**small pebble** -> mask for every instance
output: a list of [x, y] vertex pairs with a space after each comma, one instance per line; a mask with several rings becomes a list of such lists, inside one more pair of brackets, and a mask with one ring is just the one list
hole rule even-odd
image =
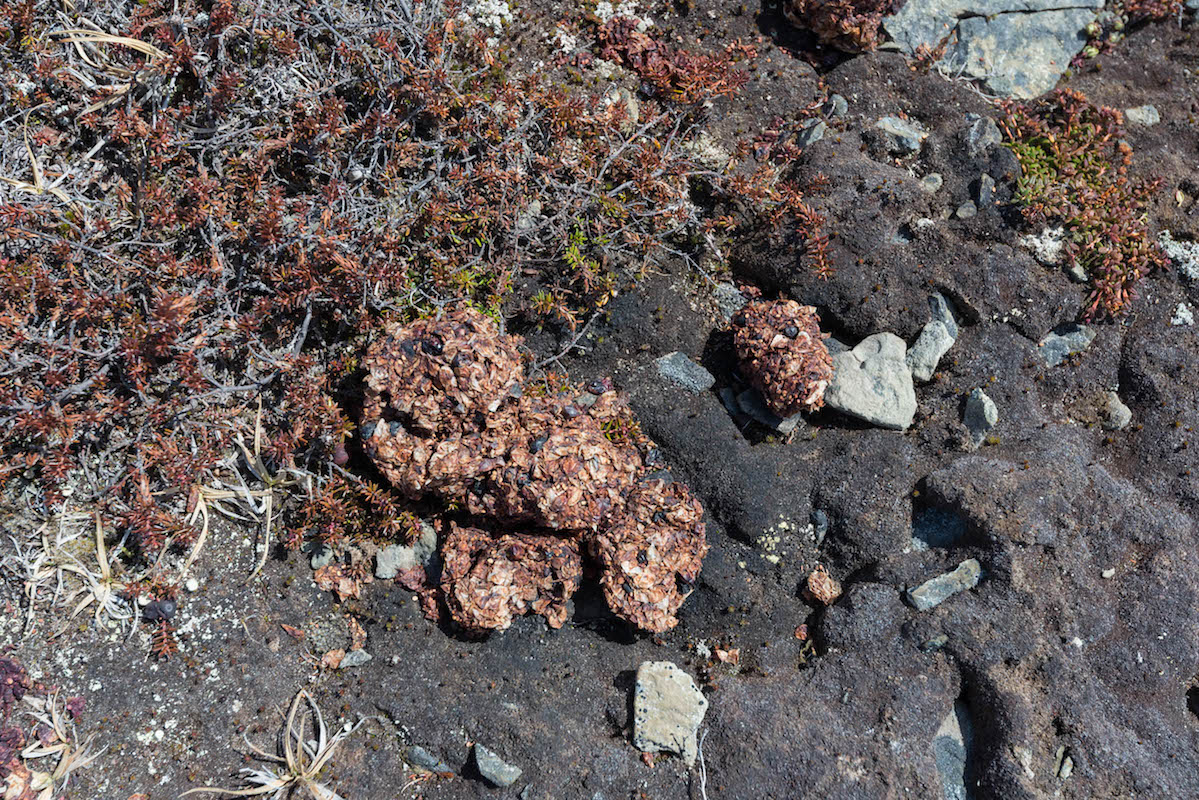
[[193, 593], [197, 592], [200, 587], [200, 583], [196, 578], [192, 577], [187, 579], [185, 582], [185, 588], [188, 592]]

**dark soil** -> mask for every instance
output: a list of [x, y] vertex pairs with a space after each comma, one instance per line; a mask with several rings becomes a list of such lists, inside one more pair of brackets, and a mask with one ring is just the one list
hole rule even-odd
[[[701, 772], [668, 755], [647, 763], [631, 744], [630, 688], [642, 660], [671, 660], [696, 677], [710, 699], [703, 748], [707, 798], [948, 798], [933, 741], [947, 715], [967, 720], [964, 791], [969, 798], [1191, 798], [1199, 785], [1199, 478], [1193, 471], [1199, 412], [1199, 328], [1169, 324], [1180, 302], [1199, 308], [1199, 289], [1169, 270], [1145, 280], [1125, 319], [1100, 323], [1090, 349], [1051, 369], [1037, 354], [1042, 335], [1079, 317], [1087, 291], [1059, 269], [1039, 265], [1018, 241], [1027, 231], [1009, 203], [1019, 165], [1002, 146], [973, 156], [964, 142], [967, 112], [997, 118], [999, 111], [964, 83], [913, 71], [901, 56], [883, 51], [813, 68], [779, 15], [737, 2], [691, 1], [686, 9], [651, 9], [659, 28], [689, 47], [713, 50], [740, 36], [762, 40], [750, 81], [736, 98], [712, 108], [712, 136], [723, 147], [836, 91], [850, 107], [803, 156], [806, 179], [828, 178], [809, 198], [828, 219], [834, 275], [823, 281], [801, 266], [796, 252], [752, 239], [737, 243], [730, 275], [735, 282], [816, 306], [827, 330], [848, 343], [884, 330], [912, 341], [928, 319], [927, 295], [939, 290], [957, 305], [961, 333], [931, 383], [917, 387], [918, 421], [906, 434], [871, 428], [826, 410], [810, 416], [789, 441], [732, 417], [717, 393], [737, 382], [729, 338], [706, 281], [682, 267], [661, 270], [615, 300], [563, 363], [574, 379], [612, 375], [678, 478], [689, 483], [708, 511], [709, 556], [677, 629], [660, 637], [639, 636], [611, 616], [594, 586], [583, 588], [567, 627], [554, 632], [532, 616], [485, 640], [469, 640], [425, 619], [410, 592], [378, 581], [344, 604], [315, 587], [305, 558], [277, 552], [253, 581], [255, 533], [220, 518], [194, 571], [201, 590], [182, 594], [176, 623], [183, 652], [168, 661], [147, 660], [143, 644], [85, 626], [47, 642], [48, 620], [23, 639], [16, 605], [2, 636], [41, 680], [88, 699], [79, 729], [108, 751], [67, 786], [70, 797], [173, 797], [195, 786], [235, 786], [246, 737], [269, 751], [287, 705], [300, 687], [312, 691], [333, 727], [373, 716], [336, 751], [325, 781], [346, 798], [700, 798]], [[1170, 22], [1146, 26], [1063, 83], [1117, 109], [1154, 103], [1162, 123], [1128, 129], [1134, 175], [1164, 179], [1150, 213], [1153, 229], [1199, 240], [1199, 139], [1196, 135], [1199, 28]], [[519, 66], [548, 58], [553, 27], [573, 12], [553, 2], [524, 3], [511, 30]], [[863, 133], [881, 116], [905, 114], [932, 131], [920, 155], [901, 161], [873, 154]], [[903, 601], [903, 591], [969, 558], [983, 566], [980, 585], [922, 613]], [[696, 397], [659, 378], [652, 361], [679, 349], [715, 375], [715, 388]], [[971, 451], [961, 418], [966, 395], [981, 386], [999, 407], [1000, 421], [983, 448]], [[373, 661], [344, 671], [317, 668], [321, 652], [345, 645], [344, 614], [364, 622]], [[496, 789], [478, 776], [469, 748], [477, 741], [524, 770], [514, 787]], [[799, 588], [818, 562], [846, 587], [842, 598], [826, 610], [807, 603]], [[402, 758], [412, 744], [441, 756], [456, 774], [413, 783]], [[1110, 389], [1133, 411], [1132, 425], [1105, 432], [1093, 409]], [[996, 200], [969, 219], [950, 218], [985, 173], [997, 182]], [[528, 343], [543, 358], [563, 346], [553, 334], [529, 332]], [[912, 544], [930, 519], [951, 533], [928, 548]], [[702, 655], [717, 647], [740, 650], [736, 667]], [[922, 192], [917, 180], [936, 171], [945, 181], [936, 194]], [[795, 636], [802, 623], [812, 631], [814, 650]], [[307, 632], [299, 642], [281, 624]]]

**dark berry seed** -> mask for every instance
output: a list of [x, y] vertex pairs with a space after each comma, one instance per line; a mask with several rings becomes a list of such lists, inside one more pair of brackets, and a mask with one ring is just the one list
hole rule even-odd
[[799, 331], [798, 327], [794, 325], [790, 325], [785, 328], [783, 332], [786, 337], [793, 339], [797, 338]]
[[569, 419], [575, 419], [583, 413], [577, 406], [571, 405], [566, 405], [563, 410], [564, 415]]
[[432, 355], [440, 355], [443, 351], [444, 347], [442, 343], [433, 339], [422, 340], [422, 348], [425, 353]]
[[666, 516], [663, 511], [659, 510], [654, 513], [652, 517], [653, 522], [659, 524], [666, 522]]
[[543, 435], [532, 440], [529, 446], [530, 453], [538, 453], [545, 445], [548, 439], [548, 435]]

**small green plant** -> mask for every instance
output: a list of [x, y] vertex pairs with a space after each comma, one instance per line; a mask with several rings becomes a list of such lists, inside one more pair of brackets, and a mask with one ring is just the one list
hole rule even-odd
[[1015, 197], [1027, 221], [1038, 226], [1061, 225], [1066, 231], [1065, 256], [1070, 264], [1083, 267], [1093, 286], [1084, 312], [1088, 318], [1122, 315], [1133, 297], [1136, 283], [1152, 270], [1165, 264], [1165, 256], [1150, 236], [1147, 221], [1148, 198], [1160, 183], [1132, 180], [1126, 175], [1133, 150], [1122, 138], [1120, 111], [1091, 104], [1080, 92], [1061, 89], [1031, 103], [1004, 102], [1006, 143], [1019, 160], [1022, 168]]

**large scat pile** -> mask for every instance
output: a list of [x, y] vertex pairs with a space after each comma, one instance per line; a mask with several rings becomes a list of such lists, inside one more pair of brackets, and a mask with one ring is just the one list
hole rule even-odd
[[814, 411], [823, 406], [825, 391], [833, 377], [832, 359], [824, 340], [828, 337], [819, 330], [819, 319], [814, 308], [788, 300], [768, 301], [758, 300], [746, 305], [733, 319], [735, 347], [743, 372], [751, 383], [763, 396], [770, 410], [784, 418], [803, 411]]
[[450, 507], [496, 523], [497, 532], [451, 525], [441, 541], [442, 570], [439, 582], [426, 588], [442, 602], [423, 605], [428, 610], [446, 607], [455, 622], [470, 631], [501, 630], [525, 612], [540, 614], [555, 628], [566, 622], [569, 600], [580, 584], [586, 556], [598, 568], [600, 585], [614, 614], [647, 631], [660, 632], [676, 626], [678, 610], [696, 582], [707, 547], [701, 507], [684, 484], [647, 479], [652, 444], [638, 434], [625, 400], [602, 381], [584, 399], [568, 394], [536, 392], [526, 385], [518, 338], [501, 334], [492, 320], [467, 306], [391, 329], [369, 349], [365, 364], [368, 373], [362, 431], [365, 451], [391, 483], [409, 498], [438, 497]]

